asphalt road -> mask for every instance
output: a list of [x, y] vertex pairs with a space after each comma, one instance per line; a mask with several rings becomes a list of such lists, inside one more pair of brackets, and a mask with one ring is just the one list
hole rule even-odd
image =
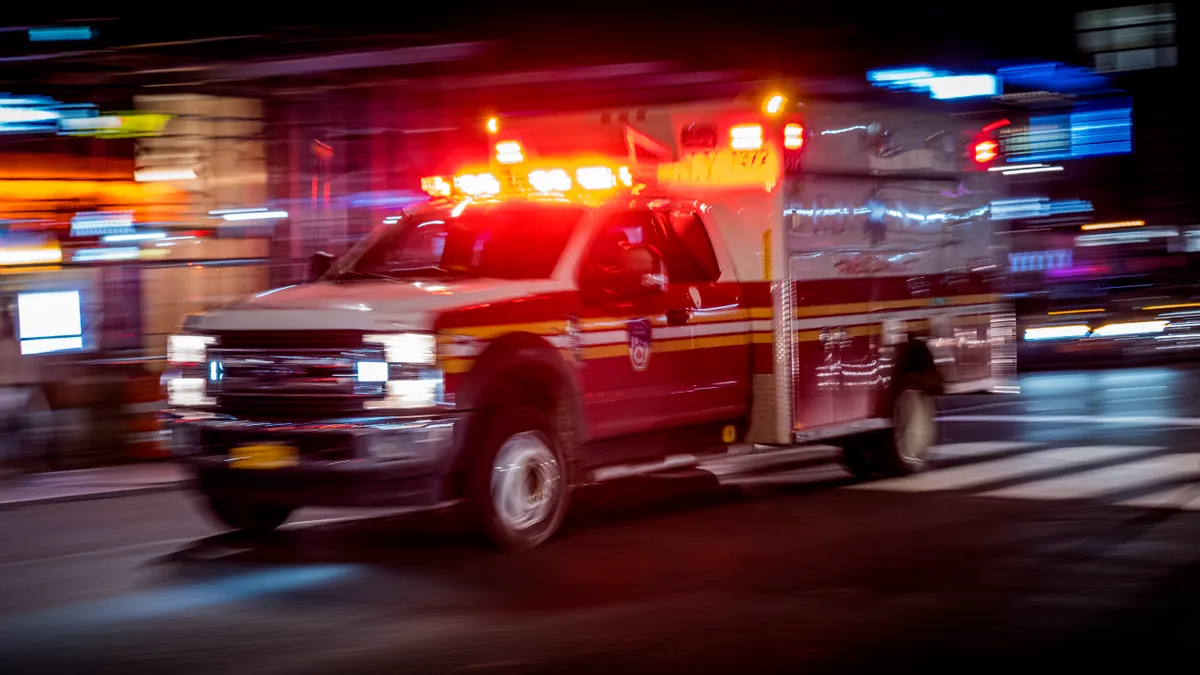
[[1020, 397], [950, 397], [942, 402], [944, 451], [938, 468], [916, 477], [855, 485], [822, 448], [716, 462], [699, 469], [628, 480], [582, 491], [564, 535], [541, 549], [510, 555], [493, 554], [457, 534], [453, 516], [374, 515], [341, 521], [344, 512], [305, 511], [278, 537], [256, 542], [218, 533], [180, 492], [37, 506], [0, 513], [0, 672], [162, 673], [548, 673], [981, 672], [1194, 669], [1200, 624], [1200, 408], [1195, 398], [1200, 372], [1185, 367], [1030, 375]]

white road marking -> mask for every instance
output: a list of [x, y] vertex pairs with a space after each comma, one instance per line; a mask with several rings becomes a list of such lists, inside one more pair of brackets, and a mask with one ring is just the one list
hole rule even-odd
[[917, 475], [849, 486], [852, 489], [905, 492], [916, 492], [942, 490], [962, 490], [1000, 480], [1008, 480], [1035, 475], [1042, 472], [1100, 461], [1113, 460], [1159, 449], [1155, 447], [1135, 446], [1080, 446], [1057, 448], [1010, 457], [986, 461], [965, 466], [931, 471]]
[[1118, 505], [1147, 508], [1161, 508], [1190, 510], [1200, 510], [1200, 485], [1192, 484], [1174, 486], [1149, 494], [1117, 502]]
[[977, 457], [1033, 447], [1038, 444], [1025, 442], [999, 441], [1001, 442], [970, 442], [947, 444], [935, 446], [931, 449], [932, 456], [936, 458], [949, 458]]
[[949, 422], [998, 423], [1030, 422], [1064, 424], [1122, 424], [1138, 426], [1168, 426], [1192, 428], [1200, 427], [1200, 418], [1159, 416], [1103, 416], [1081, 415], [951, 415], [939, 416], [938, 421]]
[[1200, 452], [1152, 457], [1108, 467], [1092, 469], [982, 493], [982, 496], [1030, 499], [1080, 499], [1099, 496], [1112, 492], [1184, 474], [1191, 473], [1200, 477]]

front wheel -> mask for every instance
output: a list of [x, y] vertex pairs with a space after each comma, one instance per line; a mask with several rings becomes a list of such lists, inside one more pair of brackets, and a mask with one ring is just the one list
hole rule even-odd
[[548, 540], [561, 525], [568, 505], [570, 488], [565, 460], [551, 427], [543, 415], [525, 407], [498, 411], [487, 425], [476, 460], [468, 471], [468, 502], [477, 524], [488, 539], [504, 551], [531, 548]]
[[253, 534], [267, 534], [277, 529], [289, 518], [293, 510], [288, 507], [251, 504], [209, 497], [207, 501], [210, 512], [217, 520], [235, 530]]
[[894, 476], [908, 475], [925, 469], [930, 461], [937, 434], [936, 423], [936, 408], [933, 397], [925, 389], [911, 386], [899, 388], [893, 402], [892, 411], [893, 427], [884, 444], [876, 456], [878, 470], [885, 475]]

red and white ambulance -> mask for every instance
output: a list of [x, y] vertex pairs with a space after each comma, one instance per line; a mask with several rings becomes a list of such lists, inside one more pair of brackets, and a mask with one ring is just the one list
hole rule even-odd
[[405, 210], [338, 259], [317, 257], [313, 282], [267, 291], [221, 309], [192, 316], [170, 341], [168, 391], [174, 446], [196, 470], [197, 484], [215, 515], [232, 527], [260, 531], [276, 528], [298, 507], [465, 504], [485, 534], [507, 549], [535, 545], [550, 537], [562, 521], [573, 486], [635, 471], [685, 464], [736, 446], [778, 446], [820, 440], [843, 446], [845, 466], [856, 475], [909, 473], [924, 467], [935, 438], [935, 396], [946, 391], [1003, 391], [1015, 383], [1014, 320], [997, 287], [1004, 255], [987, 207], [996, 194], [985, 166], [997, 147], [984, 131], [991, 120], [887, 103], [795, 101], [774, 97], [489, 122], [490, 142], [480, 165], [422, 181], [432, 200]]

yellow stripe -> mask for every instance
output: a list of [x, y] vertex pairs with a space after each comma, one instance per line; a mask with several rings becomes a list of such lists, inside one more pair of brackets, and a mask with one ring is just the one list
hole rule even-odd
[[862, 314], [888, 310], [948, 306], [959, 306], [997, 302], [1001, 296], [993, 294], [979, 294], [966, 296], [929, 298], [863, 303], [846, 303], [795, 308], [794, 317], [831, 316], [846, 314]]
[[515, 332], [526, 332], [543, 335], [563, 334], [566, 330], [566, 320], [494, 325], [459, 327], [443, 329], [443, 333], [450, 336], [457, 335], [484, 338], [492, 338]]
[[826, 315], [855, 314], [864, 314], [870, 311], [867, 303], [847, 303], [843, 304], [837, 304], [802, 307], [795, 308], [794, 315], [796, 318]]
[[752, 342], [756, 344], [766, 344], [775, 342], [773, 333], [767, 332], [754, 332], [752, 335]]
[[441, 367], [444, 373], [449, 374], [458, 374], [468, 372], [473, 366], [474, 362], [474, 358], [461, 358], [452, 357], [441, 360]]
[[585, 360], [589, 360], [622, 356], [628, 356], [628, 345], [625, 343], [618, 344], [586, 347], [583, 350], [583, 356]]
[[751, 319], [769, 319], [773, 317], [773, 309], [768, 307], [764, 308], [752, 308], [748, 311]]

